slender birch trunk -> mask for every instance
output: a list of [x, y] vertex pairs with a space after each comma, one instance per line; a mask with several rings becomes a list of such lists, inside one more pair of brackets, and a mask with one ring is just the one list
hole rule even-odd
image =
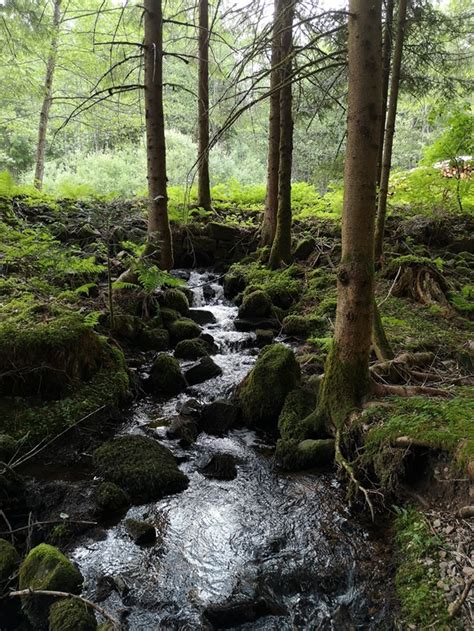
[[198, 149], [199, 153], [198, 158], [198, 205], [209, 211], [212, 209], [210, 186], [209, 163], [209, 131], [210, 127], [209, 118], [209, 5], [208, 0], [199, 0], [199, 32], [198, 36], [199, 46], [199, 73], [198, 96]]

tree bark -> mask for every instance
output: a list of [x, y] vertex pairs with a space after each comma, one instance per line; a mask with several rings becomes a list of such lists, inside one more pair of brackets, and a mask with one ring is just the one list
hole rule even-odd
[[344, 178], [344, 197], [342, 227], [342, 249], [341, 262], [338, 272], [338, 298], [333, 346], [327, 359], [318, 410], [332, 428], [337, 430], [346, 422], [351, 410], [360, 406], [369, 391], [369, 357], [371, 345], [374, 304], [374, 229], [376, 205], [377, 158], [380, 129], [382, 85], [381, 62], [381, 0], [350, 0], [349, 10], [348, 65], [348, 102], [347, 143]]
[[378, 360], [383, 361], [394, 359], [394, 353], [389, 342], [384, 329], [380, 313], [376, 302], [374, 302], [374, 313], [372, 339], [373, 347]]
[[291, 197], [291, 186], [293, 139], [292, 92], [292, 84], [290, 79], [292, 70], [293, 34], [293, 21], [295, 9], [295, 1], [292, 0], [287, 6], [282, 1], [281, 26], [281, 69], [280, 111], [279, 175], [278, 180], [278, 205], [276, 229], [271, 251], [269, 264], [273, 269], [283, 264], [289, 264], [291, 260], [291, 228], [292, 220]]
[[271, 92], [269, 104], [269, 127], [267, 173], [267, 185], [264, 216], [261, 229], [261, 246], [271, 246], [275, 236], [277, 220], [280, 147], [280, 96], [281, 70], [280, 66], [281, 56], [281, 20], [282, 0], [275, 0], [274, 5], [273, 32], [272, 40], [270, 88]]
[[387, 203], [388, 188], [392, 157], [393, 142], [397, 110], [401, 65], [405, 32], [407, 5], [407, 0], [400, 0], [398, 9], [397, 30], [393, 57], [392, 72], [384, 141], [383, 150], [382, 168], [381, 172], [376, 225], [375, 244], [375, 260], [379, 262], [383, 253], [383, 243]]
[[54, 0], [53, 19], [53, 29], [46, 69], [45, 81], [43, 91], [43, 100], [41, 109], [39, 122], [34, 181], [34, 186], [40, 191], [43, 185], [46, 145], [46, 139], [49, 120], [49, 115], [52, 99], [53, 82], [57, 56], [61, 15], [61, 0]]
[[380, 139], [378, 155], [377, 189], [380, 187], [381, 174], [382, 170], [383, 151], [385, 131], [385, 126], [387, 110], [388, 93], [390, 77], [391, 56], [392, 46], [392, 33], [394, 4], [394, 0], [387, 0], [386, 5], [386, 13], [383, 34], [382, 63], [383, 74], [382, 95], [382, 111], [380, 131]]
[[161, 0], [144, 0], [144, 28], [145, 32], [144, 43], [145, 69], [145, 106], [147, 149], [147, 172], [149, 199], [148, 238], [146, 256], [159, 262], [162, 269], [171, 269], [173, 265], [173, 256], [172, 237], [169, 223], [168, 210], [165, 133], [164, 124], [163, 97], [163, 20]]
[[198, 205], [208, 211], [212, 209], [210, 186], [209, 163], [209, 66], [209, 4], [208, 0], [199, 0], [199, 32], [198, 36], [199, 46], [199, 74], [198, 97], [198, 149], [199, 153], [198, 158]]

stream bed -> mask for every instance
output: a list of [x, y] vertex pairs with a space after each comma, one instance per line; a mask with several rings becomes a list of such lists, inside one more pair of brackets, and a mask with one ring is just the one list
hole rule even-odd
[[[254, 334], [235, 331], [233, 323], [238, 309], [224, 298], [222, 287], [211, 272], [192, 272], [188, 282], [194, 293], [193, 307], [203, 308], [214, 313], [216, 322], [205, 326], [205, 331], [213, 336], [218, 349], [213, 359], [222, 369], [222, 375], [205, 382], [166, 402], [148, 396], [133, 407], [122, 433], [151, 433], [173, 451], [191, 482], [185, 491], [150, 504], [131, 508], [125, 516], [150, 521], [157, 529], [157, 542], [149, 547], [138, 547], [126, 533], [123, 520], [108, 529], [100, 540], [85, 534], [70, 554], [86, 578], [85, 595], [95, 598], [98, 581], [110, 576], [122, 588], [113, 590], [101, 604], [105, 609], [123, 619], [129, 630], [230, 628], [271, 630], [309, 629], [393, 629], [389, 607], [390, 578], [383, 546], [372, 535], [369, 528], [350, 514], [345, 501], [345, 491], [333, 473], [313, 474], [281, 474], [272, 463], [273, 444], [266, 436], [245, 429], [233, 430], [223, 437], [200, 434], [192, 448], [182, 450], [177, 442], [166, 439], [166, 427], [148, 428], [150, 422], [175, 415], [177, 406], [189, 398], [205, 403], [228, 395], [250, 370], [259, 353], [254, 344]], [[229, 453], [237, 458], [237, 477], [230, 481], [211, 480], [199, 472], [215, 453]]]

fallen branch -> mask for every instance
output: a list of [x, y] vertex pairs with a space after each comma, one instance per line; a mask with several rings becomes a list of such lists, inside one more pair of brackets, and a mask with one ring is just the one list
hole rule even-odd
[[469, 593], [471, 589], [474, 584], [474, 576], [471, 576], [465, 584], [463, 591], [460, 595], [454, 602], [449, 605], [448, 609], [449, 619], [453, 619], [459, 612]]
[[381, 384], [374, 381], [371, 386], [373, 395], [382, 397], [387, 396], [409, 397], [422, 395], [443, 397], [449, 399], [453, 394], [449, 391], [437, 388], [425, 386], [407, 386], [397, 385]]
[[21, 597], [34, 595], [43, 596], [63, 598], [70, 598], [78, 600], [89, 606], [99, 613], [103, 617], [109, 621], [117, 631], [122, 631], [122, 624], [117, 620], [103, 608], [95, 603], [81, 596], [66, 592], [51, 590], [36, 590], [29, 588], [24, 590], [14, 591], [9, 593], [9, 597]]

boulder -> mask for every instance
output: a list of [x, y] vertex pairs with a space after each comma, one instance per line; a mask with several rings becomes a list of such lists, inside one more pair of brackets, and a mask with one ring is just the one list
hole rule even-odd
[[217, 353], [219, 349], [218, 348], [217, 344], [216, 344], [213, 336], [208, 333], [201, 333], [199, 339], [204, 341], [208, 344], [209, 348], [209, 352], [212, 354]]
[[271, 318], [238, 318], [234, 320], [234, 327], [237, 331], [246, 332], [254, 331], [258, 329], [262, 330], [266, 330], [279, 331], [281, 327], [277, 319]]
[[314, 251], [316, 246], [316, 240], [312, 237], [307, 237], [299, 241], [296, 246], [293, 255], [294, 259], [300, 261], [306, 260]]
[[176, 460], [170, 450], [152, 439], [134, 435], [118, 437], [104, 444], [95, 451], [93, 457], [97, 472], [106, 480], [114, 483], [121, 487], [129, 496], [133, 504], [140, 504], [159, 499], [166, 495], [179, 492], [187, 488], [188, 482], [187, 476], [179, 470]]
[[183, 448], [187, 448], [195, 442], [199, 433], [196, 422], [192, 418], [183, 416], [176, 416], [172, 421], [166, 432], [167, 437], [173, 439], [178, 439], [180, 444]]
[[126, 511], [130, 504], [130, 499], [126, 493], [117, 485], [111, 482], [102, 482], [97, 489], [95, 497], [97, 506], [101, 512], [108, 513], [118, 513]]
[[313, 316], [289, 315], [284, 318], [282, 324], [283, 333], [289, 336], [305, 338], [312, 333], [323, 333], [327, 326], [327, 321], [323, 318]]
[[203, 467], [200, 470], [205, 477], [228, 481], [235, 479], [237, 476], [236, 459], [233, 455], [224, 453], [220, 453], [213, 455], [209, 462]]
[[202, 339], [196, 338], [179, 341], [177, 345], [174, 354], [176, 358], [187, 360], [196, 360], [209, 355], [210, 348], [207, 342]]
[[272, 303], [267, 293], [261, 290], [256, 290], [244, 296], [242, 303], [239, 308], [238, 314], [239, 318], [265, 318], [271, 315]]
[[168, 349], [170, 345], [170, 337], [168, 331], [165, 329], [157, 328], [143, 327], [142, 331], [141, 331], [137, 341], [140, 348], [144, 350], [164, 351]]
[[272, 615], [277, 616], [285, 615], [285, 610], [280, 606], [275, 603], [270, 602], [262, 598], [246, 599], [243, 598], [220, 604], [207, 606], [203, 614], [205, 619], [211, 624], [213, 629], [220, 629], [233, 628], [237, 625], [243, 625], [246, 623], [252, 623], [263, 617]]
[[186, 385], [179, 363], [175, 358], [165, 353], [160, 353], [153, 363], [147, 383], [148, 390], [154, 394], [172, 396], [178, 394], [185, 389]]
[[20, 558], [14, 546], [4, 539], [0, 539], [0, 593], [3, 593], [6, 584], [17, 568], [20, 562]]
[[96, 631], [98, 627], [95, 615], [93, 609], [85, 603], [79, 600], [71, 598], [64, 598], [52, 604], [49, 614], [49, 631]]
[[134, 542], [138, 545], [145, 545], [154, 543], [156, 540], [156, 531], [153, 525], [145, 521], [133, 519], [126, 519], [124, 524], [127, 532]]
[[211, 324], [215, 324], [217, 320], [213, 313], [210, 311], [203, 309], [194, 308], [189, 311], [188, 317], [198, 324], [201, 325]]
[[175, 288], [171, 288], [165, 290], [159, 297], [159, 302], [162, 307], [176, 311], [184, 316], [188, 314], [189, 308], [189, 302], [187, 297], [184, 292], [179, 289]]
[[224, 294], [228, 299], [232, 299], [245, 290], [246, 286], [246, 281], [245, 277], [242, 273], [235, 269], [231, 269], [226, 275], [224, 279]]
[[274, 334], [272, 330], [268, 329], [256, 329], [256, 338], [255, 343], [258, 348], [263, 348], [273, 343], [274, 338]]
[[299, 366], [291, 349], [282, 344], [274, 344], [263, 349], [260, 354], [254, 367], [241, 384], [239, 388], [239, 398], [242, 408], [243, 418], [247, 425], [272, 430], [276, 429], [278, 418], [289, 392], [299, 386], [301, 377]]
[[201, 329], [199, 325], [192, 320], [188, 318], [180, 318], [171, 323], [168, 328], [173, 342], [175, 344], [182, 340], [195, 338], [199, 337], [201, 333]]
[[[43, 543], [31, 550], [20, 566], [19, 577], [19, 590], [29, 589], [63, 591], [75, 594], [80, 594], [83, 581], [82, 575], [69, 559], [56, 548], [50, 545]], [[55, 602], [54, 598], [30, 595], [22, 598], [23, 608], [34, 629], [43, 629], [47, 628], [49, 608]]]
[[222, 369], [211, 359], [213, 358], [207, 356], [202, 358], [195, 364], [185, 372], [185, 376], [186, 380], [189, 385], [196, 385], [210, 379], [218, 376], [222, 374]]
[[239, 228], [226, 224], [219, 223], [215, 222], [209, 222], [206, 227], [206, 232], [209, 237], [218, 241], [221, 240], [235, 242], [241, 237], [241, 233]]
[[177, 405], [177, 410], [181, 415], [194, 418], [198, 418], [201, 414], [201, 404], [195, 399], [187, 399], [187, 400]]
[[202, 410], [199, 426], [201, 430], [209, 434], [218, 436], [223, 434], [236, 425], [239, 418], [240, 410], [236, 402], [221, 399], [219, 399], [205, 406]]
[[180, 313], [173, 309], [165, 308], [161, 308], [161, 318], [163, 323], [165, 327], [169, 328], [170, 325], [181, 317]]
[[325, 467], [334, 463], [335, 447], [335, 440], [329, 439], [308, 439], [301, 441], [290, 439], [280, 439], [277, 443], [275, 454], [275, 460], [283, 469], [295, 471], [300, 470]]
[[[295, 439], [302, 440], [307, 437], [309, 427], [303, 422], [315, 409], [317, 397], [315, 393], [305, 388], [298, 388], [288, 393], [278, 419], [278, 427], [281, 437], [287, 439]], [[324, 432], [323, 425], [320, 432]]]

